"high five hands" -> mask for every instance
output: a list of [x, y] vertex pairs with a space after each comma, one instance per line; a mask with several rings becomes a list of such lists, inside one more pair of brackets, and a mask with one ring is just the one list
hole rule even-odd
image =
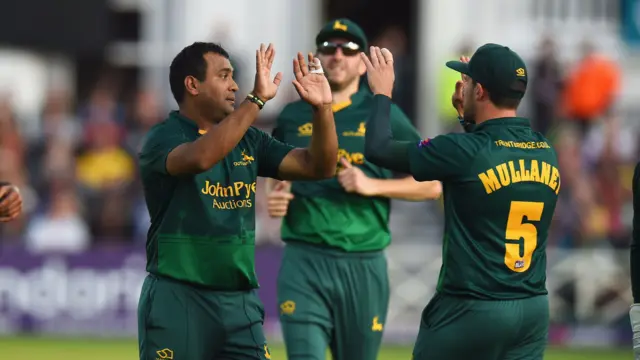
[[269, 44], [266, 48], [264, 44], [261, 44], [259, 49], [256, 52], [256, 72], [254, 84], [254, 88], [252, 94], [256, 96], [261, 100], [265, 102], [275, 97], [282, 79], [282, 73], [279, 71], [271, 81], [271, 71], [276, 52], [273, 44]]
[[[332, 102], [332, 96], [330, 87], [328, 81], [324, 75], [323, 69], [319, 59], [314, 57], [312, 53], [308, 54], [309, 65], [305, 63], [305, 58], [302, 53], [298, 53], [296, 57], [293, 61], [293, 71], [295, 79], [292, 82], [296, 90], [302, 99], [314, 107], [320, 107], [324, 105], [330, 105]], [[256, 53], [256, 71], [253, 94], [265, 102], [275, 97], [282, 79], [282, 73], [278, 72], [272, 80], [271, 72], [276, 52], [273, 43], [266, 46], [262, 43]]]
[[[456, 81], [454, 92], [452, 96], [452, 104], [458, 113], [459, 117], [464, 118], [464, 109], [463, 105], [464, 95], [464, 85], [467, 79], [467, 75], [461, 73], [461, 80]], [[460, 61], [464, 63], [468, 63], [470, 59], [468, 56], [461, 56]]]
[[314, 57], [312, 53], [308, 54], [309, 65], [306, 64], [304, 56], [299, 52], [293, 62], [293, 70], [295, 78], [293, 84], [301, 98], [306, 102], [317, 108], [326, 105], [331, 105], [332, 101], [332, 95], [329, 83], [325, 75], [319, 59]]
[[374, 94], [379, 94], [391, 97], [392, 95], [395, 78], [394, 65], [393, 56], [389, 50], [385, 48], [380, 49], [379, 47], [371, 46], [369, 57], [362, 51], [361, 57], [367, 68], [367, 75], [369, 86]]

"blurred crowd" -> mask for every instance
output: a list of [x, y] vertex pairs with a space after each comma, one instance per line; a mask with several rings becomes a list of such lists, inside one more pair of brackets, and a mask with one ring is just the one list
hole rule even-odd
[[[96, 244], [144, 243], [149, 222], [138, 174], [136, 155], [146, 131], [166, 116], [160, 94], [142, 89], [128, 101], [122, 101], [120, 89], [108, 81], [99, 81], [84, 102], [76, 103], [74, 95], [58, 89], [50, 89], [40, 116], [27, 132], [23, 130], [10, 105], [10, 99], [0, 97], [0, 179], [13, 182], [22, 187], [25, 198], [26, 215], [16, 222], [0, 227], [0, 236], [4, 241], [23, 242], [34, 251], [80, 251]], [[582, 44], [582, 57], [568, 64], [560, 62], [552, 39], [544, 38], [536, 59], [527, 59], [532, 80], [527, 95], [527, 113], [536, 129], [547, 134], [557, 149], [562, 177], [560, 196], [549, 245], [569, 248], [598, 246], [623, 247], [629, 244], [631, 220], [631, 176], [638, 157], [636, 132], [628, 129], [624, 114], [617, 110], [616, 100], [620, 85], [620, 69], [588, 43]], [[373, 42], [393, 49], [398, 73], [396, 97], [409, 115], [413, 114], [414, 99], [406, 94], [413, 94], [412, 68], [406, 54], [406, 37], [398, 28], [391, 28]], [[258, 191], [257, 209], [259, 241], [277, 242], [280, 221], [268, 218], [264, 205], [264, 191]], [[439, 96], [446, 105], [453, 88], [451, 74], [441, 76], [443, 87]], [[458, 131], [449, 110], [440, 110], [445, 131]], [[471, 47], [462, 47], [459, 54], [469, 54]], [[395, 237], [395, 241], [425, 241]]]
[[545, 132], [553, 142], [557, 150], [562, 177], [562, 186], [550, 239], [551, 245], [567, 248], [601, 247], [626, 248], [630, 241], [633, 212], [631, 186], [633, 171], [639, 156], [637, 145], [638, 140], [633, 113], [620, 109], [619, 100], [622, 82], [622, 70], [617, 63], [598, 51], [597, 47], [587, 40], [580, 44], [578, 61], [567, 64], [561, 64], [552, 38], [544, 38], [541, 44], [539, 55], [532, 64], [534, 80], [531, 89], [531, 117], [538, 131]]

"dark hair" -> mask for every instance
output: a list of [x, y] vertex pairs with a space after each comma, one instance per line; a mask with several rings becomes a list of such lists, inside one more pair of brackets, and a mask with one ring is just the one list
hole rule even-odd
[[207, 69], [207, 64], [203, 56], [208, 53], [215, 53], [229, 59], [229, 55], [225, 49], [218, 44], [206, 42], [196, 42], [181, 50], [176, 56], [171, 63], [169, 77], [171, 91], [175, 100], [179, 104], [183, 101], [185, 93], [184, 79], [188, 76], [192, 76], [200, 81], [204, 81]]
[[[517, 109], [520, 104], [521, 100], [516, 98], [507, 97], [495, 94], [485, 88], [486, 91], [488, 92], [489, 98], [492, 104], [501, 109], [506, 109], [513, 110]], [[474, 80], [471, 80], [474, 86], [478, 83]]]

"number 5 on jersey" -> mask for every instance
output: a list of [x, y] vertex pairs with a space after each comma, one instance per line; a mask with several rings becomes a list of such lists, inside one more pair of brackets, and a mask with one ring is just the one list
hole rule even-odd
[[506, 228], [506, 237], [504, 262], [509, 269], [515, 272], [525, 272], [530, 268], [533, 254], [537, 246], [538, 236], [538, 232], [536, 226], [530, 223], [524, 223], [526, 217], [526, 221], [540, 221], [545, 203], [539, 202], [529, 202], [511, 201], [510, 210]]

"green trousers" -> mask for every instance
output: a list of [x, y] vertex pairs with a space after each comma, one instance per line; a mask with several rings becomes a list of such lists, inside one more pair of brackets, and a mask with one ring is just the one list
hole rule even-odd
[[200, 288], [173, 280], [152, 275], [148, 275], [144, 282], [138, 308], [139, 360], [239, 360], [270, 359], [270, 355], [262, 328], [264, 317], [263, 306], [254, 291], [223, 292]]
[[278, 279], [278, 296], [280, 317], [288, 360], [325, 360], [327, 348], [331, 350], [334, 360], [373, 360], [377, 358], [382, 338], [389, 300], [389, 287], [386, 258], [382, 252], [360, 253], [345, 253], [336, 249], [300, 244], [286, 244]]
[[542, 360], [547, 343], [549, 316], [548, 296], [538, 296], [526, 299], [502, 301], [490, 301], [460, 298], [437, 293], [424, 310], [422, 316], [419, 333], [414, 347], [413, 356], [414, 360], [462, 360], [471, 359], [494, 360]]

